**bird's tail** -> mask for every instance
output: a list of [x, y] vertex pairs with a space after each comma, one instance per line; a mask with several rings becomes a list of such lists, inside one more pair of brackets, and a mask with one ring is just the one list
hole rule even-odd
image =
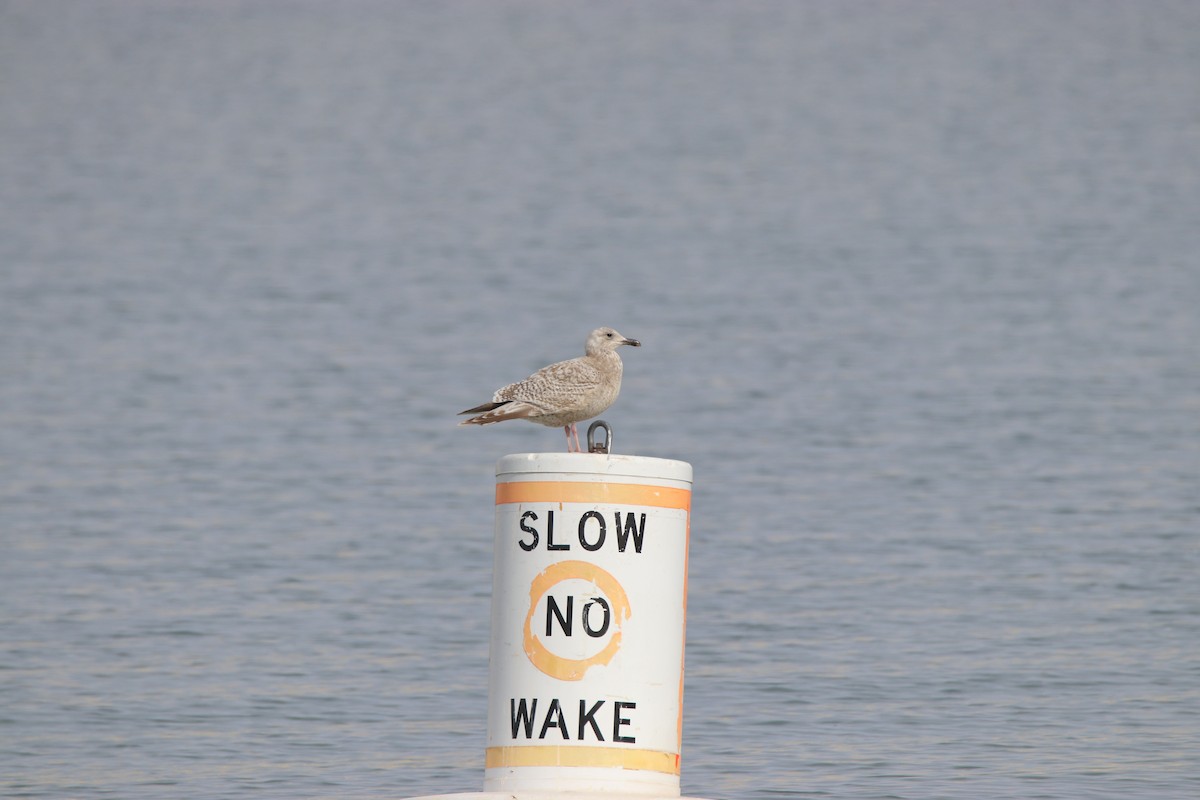
[[541, 409], [534, 405], [519, 401], [503, 401], [499, 402], [490, 402], [459, 413], [462, 414], [479, 414], [459, 423], [461, 425], [486, 425], [512, 419], [521, 419], [536, 415]]

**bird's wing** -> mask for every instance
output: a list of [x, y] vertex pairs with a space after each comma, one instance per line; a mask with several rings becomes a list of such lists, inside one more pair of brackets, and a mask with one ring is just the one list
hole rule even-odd
[[502, 388], [496, 392], [493, 398], [494, 402], [519, 401], [542, 408], [551, 413], [569, 410], [584, 399], [604, 382], [601, 373], [584, 359], [572, 359], [547, 366], [523, 380]]

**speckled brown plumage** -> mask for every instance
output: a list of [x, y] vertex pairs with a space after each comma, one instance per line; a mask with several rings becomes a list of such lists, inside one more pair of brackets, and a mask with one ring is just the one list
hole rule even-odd
[[546, 366], [523, 380], [506, 386], [496, 391], [491, 401], [460, 413], [478, 415], [459, 423], [463, 425], [485, 425], [512, 419], [522, 419], [553, 427], [563, 426], [568, 442], [568, 452], [580, 451], [577, 423], [597, 416], [611, 406], [619, 394], [623, 369], [622, 362], [615, 349], [621, 345], [641, 346], [639, 341], [626, 338], [611, 328], [604, 327], [593, 330], [587, 339], [584, 356]]

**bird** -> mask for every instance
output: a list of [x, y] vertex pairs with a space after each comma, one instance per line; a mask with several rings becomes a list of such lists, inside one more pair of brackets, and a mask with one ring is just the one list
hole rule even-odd
[[582, 452], [579, 441], [577, 423], [597, 416], [609, 408], [617, 398], [621, 384], [623, 364], [615, 349], [624, 345], [640, 347], [641, 341], [625, 337], [611, 327], [601, 327], [592, 331], [586, 340], [584, 356], [551, 364], [540, 369], [528, 377], [497, 390], [491, 401], [461, 412], [475, 415], [459, 425], [486, 425], [512, 419], [523, 419], [550, 427], [563, 427], [567, 440], [567, 452]]

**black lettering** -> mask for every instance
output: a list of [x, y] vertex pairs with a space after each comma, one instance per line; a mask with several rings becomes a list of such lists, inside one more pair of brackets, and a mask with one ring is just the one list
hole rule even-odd
[[[600, 513], [590, 509], [581, 516], [578, 526], [578, 536], [581, 546], [587, 550], [593, 552], [602, 547], [606, 537], [606, 525], [604, 520]], [[589, 544], [586, 537], [586, 523], [588, 519], [595, 519], [599, 524], [599, 531], [597, 541], [593, 544]]]
[[552, 634], [552, 620], [557, 617], [564, 634], [568, 637], [572, 635], [573, 619], [573, 596], [569, 595], [566, 600], [566, 611], [564, 616], [553, 595], [546, 595], [546, 624], [545, 629], [547, 638]]
[[[558, 727], [564, 740], [569, 740], [569, 733], [566, 726], [566, 722], [562, 713], [558, 699], [553, 699], [547, 711], [547, 714], [538, 739], [544, 739], [551, 727]], [[552, 716], [556, 717], [556, 721], [552, 721]]]
[[[582, 621], [584, 629], [588, 636], [594, 638], [602, 637], [608, 630], [611, 620], [611, 610], [607, 601], [601, 597], [594, 597], [587, 602], [584, 606], [582, 616]], [[602, 625], [597, 629], [593, 630], [589, 623], [589, 613], [593, 604], [598, 604], [602, 607], [604, 615]]]
[[605, 704], [605, 700], [597, 701], [590, 710], [586, 710], [586, 700], [581, 699], [579, 702], [580, 716], [578, 727], [578, 739], [582, 741], [585, 737], [585, 724], [590, 725], [595, 736], [598, 741], [604, 741], [604, 738], [599, 727], [596, 722], [595, 715], [600, 708]]
[[532, 540], [527, 544], [524, 540], [517, 542], [524, 551], [529, 552], [536, 548], [539, 540], [539, 535], [537, 531], [526, 524], [526, 518], [535, 521], [539, 518], [535, 511], [526, 511], [522, 516], [520, 522], [520, 529], [526, 533], [531, 534]]
[[532, 699], [528, 707], [525, 698], [520, 698], [519, 703], [514, 697], [510, 702], [510, 708], [512, 732], [512, 738], [517, 739], [520, 728], [524, 726], [524, 738], [530, 739], [532, 735], [532, 725], [537, 705], [537, 698]]
[[625, 552], [630, 536], [632, 535], [636, 552], [641, 553], [643, 544], [646, 514], [642, 513], [636, 527], [632, 511], [626, 515], [623, 529], [622, 527], [621, 512], [615, 510], [614, 514], [616, 525], [619, 552]]
[[554, 513], [552, 510], [547, 512], [547, 549], [551, 551], [561, 551], [570, 549], [570, 544], [555, 544], [553, 540], [554, 526]]
[[635, 743], [635, 737], [631, 736], [627, 737], [620, 735], [621, 726], [630, 724], [630, 719], [621, 716], [621, 712], [625, 709], [632, 709], [636, 708], [636, 703], [630, 702], [614, 701], [614, 713], [613, 734], [612, 741], [624, 743]]

